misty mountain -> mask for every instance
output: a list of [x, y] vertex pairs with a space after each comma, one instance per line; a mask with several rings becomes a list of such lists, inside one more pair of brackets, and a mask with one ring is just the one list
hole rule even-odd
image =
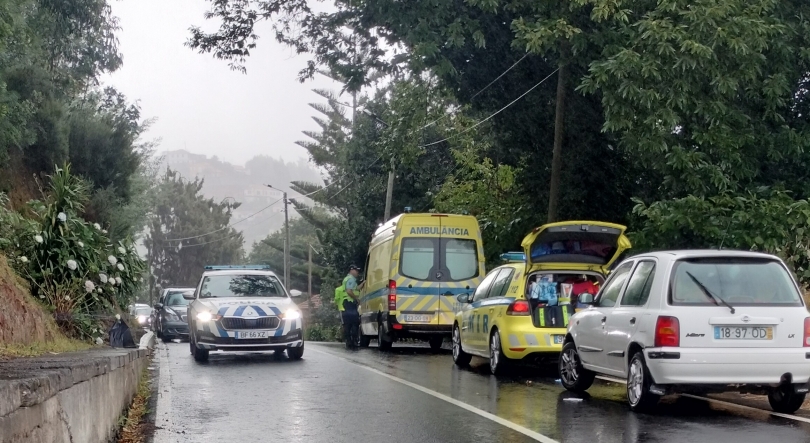
[[[294, 162], [288, 162], [268, 156], [257, 156], [251, 159], [243, 166], [221, 161], [216, 155], [210, 158], [184, 150], [164, 151], [161, 161], [161, 170], [165, 170], [167, 166], [178, 172], [185, 178], [193, 180], [195, 176], [205, 179], [202, 191], [205, 196], [218, 200], [231, 199], [241, 203], [240, 207], [235, 210], [231, 219], [235, 229], [243, 233], [245, 240], [245, 250], [249, 252], [254, 242], [262, 240], [268, 235], [282, 228], [284, 220], [282, 197], [282, 191], [264, 186], [267, 184], [289, 193], [289, 198], [295, 198], [298, 194], [289, 188], [289, 182], [301, 180], [320, 184], [324, 183], [317, 170], [304, 159]], [[290, 219], [299, 217], [290, 204]], [[245, 220], [241, 221], [258, 211], [263, 211]]]

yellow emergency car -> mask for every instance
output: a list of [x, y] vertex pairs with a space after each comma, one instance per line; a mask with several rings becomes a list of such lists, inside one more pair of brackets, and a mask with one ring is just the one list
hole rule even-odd
[[361, 327], [360, 346], [368, 346], [373, 337], [377, 339], [382, 350], [389, 349], [397, 339], [412, 338], [428, 341], [433, 349], [440, 348], [444, 338], [451, 335], [455, 314], [456, 296], [474, 291], [483, 278], [485, 260], [480, 230], [476, 219], [472, 216], [424, 213], [406, 213], [393, 218], [377, 229], [371, 240], [364, 273], [366, 280], [361, 292], [359, 311], [361, 315]]
[[[577, 291], [593, 293], [605, 279], [610, 266], [623, 252], [632, 246], [625, 234], [626, 226], [596, 221], [568, 221], [544, 225], [535, 229], [525, 237], [522, 243], [524, 258], [514, 260], [489, 272], [475, 291], [457, 296], [458, 308], [454, 323], [452, 339], [454, 362], [460, 366], [468, 365], [473, 355], [489, 359], [491, 373], [498, 374], [511, 361], [527, 358], [552, 361], [558, 358], [566, 331], [568, 317], [573, 314]], [[536, 283], [556, 291], [557, 301], [550, 303], [532, 299], [530, 290]]]

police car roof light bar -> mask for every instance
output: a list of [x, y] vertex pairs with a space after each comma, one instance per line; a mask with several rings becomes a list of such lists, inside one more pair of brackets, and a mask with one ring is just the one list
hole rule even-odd
[[208, 265], [203, 268], [206, 270], [270, 270], [270, 265]]
[[509, 253], [504, 253], [500, 255], [501, 259], [508, 262], [525, 262], [526, 258], [525, 253], [521, 252], [507, 252]]

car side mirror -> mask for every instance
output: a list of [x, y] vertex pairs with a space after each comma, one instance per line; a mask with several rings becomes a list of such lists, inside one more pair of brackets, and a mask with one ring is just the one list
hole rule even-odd
[[302, 296], [302, 292], [298, 290], [292, 289], [294, 290], [290, 290], [289, 293], [291, 297], [298, 297]]
[[466, 293], [462, 294], [459, 294], [457, 297], [458, 302], [466, 304], [471, 302], [472, 298], [472, 294]]
[[183, 298], [187, 300], [194, 300], [195, 298], [195, 292], [193, 291], [189, 291], [182, 293]]
[[154, 308], [154, 309], [158, 310], [162, 308], [163, 306], [163, 304], [161, 303], [157, 303], [153, 306]]
[[586, 305], [592, 305], [594, 302], [594, 295], [589, 293], [584, 293], [580, 295], [579, 294], [578, 303]]

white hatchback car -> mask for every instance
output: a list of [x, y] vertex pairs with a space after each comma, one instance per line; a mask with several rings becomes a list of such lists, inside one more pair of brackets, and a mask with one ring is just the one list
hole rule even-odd
[[760, 253], [722, 250], [691, 250], [687, 251], [665, 251], [639, 255], [626, 260], [616, 267], [595, 299], [585, 296], [579, 302], [591, 305], [571, 318], [559, 363], [561, 381], [566, 390], [587, 391], [597, 374], [626, 379], [628, 400], [632, 410], [643, 410], [654, 407], [661, 395], [684, 392], [712, 392], [735, 391], [767, 394], [772, 408], [777, 412], [792, 413], [801, 407], [810, 386], [810, 317], [799, 288], [785, 264], [777, 257]]

